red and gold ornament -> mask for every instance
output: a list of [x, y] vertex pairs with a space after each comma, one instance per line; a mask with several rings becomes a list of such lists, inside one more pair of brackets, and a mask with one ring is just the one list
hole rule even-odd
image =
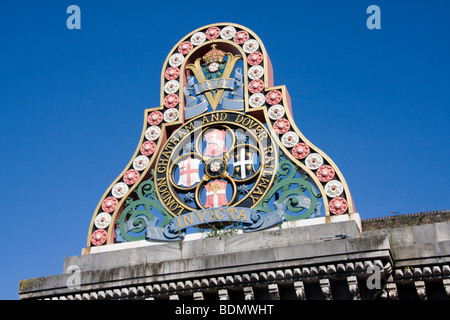
[[168, 80], [173, 80], [177, 79], [180, 73], [180, 71], [178, 67], [169, 67], [165, 72], [165, 78]]
[[114, 211], [117, 206], [118, 202], [118, 200], [114, 197], [107, 197], [103, 202], [101, 207], [104, 212], [110, 213]]
[[264, 82], [260, 79], [254, 79], [256, 80], [252, 80], [249, 84], [249, 91], [252, 93], [261, 93], [264, 88]]
[[310, 153], [310, 149], [308, 145], [304, 143], [298, 143], [293, 147], [292, 152], [292, 153], [296, 159], [302, 159], [306, 158], [309, 154]]
[[251, 53], [248, 57], [248, 64], [253, 65], [251, 66], [258, 65], [263, 61], [263, 54], [259, 52], [253, 52], [255, 53]]
[[316, 173], [316, 174], [318, 178], [321, 182], [326, 182], [330, 181], [334, 178], [335, 174], [335, 172], [331, 166], [327, 165], [321, 165], [323, 166], [319, 167]]
[[274, 129], [276, 133], [281, 134], [283, 134], [289, 131], [290, 127], [290, 124], [288, 120], [284, 118], [283, 118], [276, 120], [273, 126]]
[[182, 42], [178, 48], [178, 52], [184, 55], [188, 54], [193, 48], [193, 44], [189, 41], [184, 41], [183, 44]]
[[133, 184], [138, 180], [140, 175], [138, 171], [134, 169], [130, 169], [125, 173], [123, 177], [123, 181], [128, 185], [132, 185]]
[[143, 143], [140, 149], [140, 151], [143, 155], [148, 156], [149, 156], [155, 152], [156, 146], [155, 142], [151, 141], [147, 141]]
[[347, 201], [344, 198], [340, 197], [336, 197], [331, 200], [329, 206], [330, 211], [334, 214], [340, 215], [346, 212], [348, 207]]
[[249, 40], [249, 35], [245, 30], [244, 32], [243, 30], [236, 33], [233, 38], [233, 41], [237, 43], [238, 44], [242, 44], [248, 40]]
[[149, 124], [153, 126], [159, 125], [162, 122], [163, 118], [163, 114], [159, 111], [154, 111], [149, 114], [148, 119], [147, 119]]
[[205, 34], [207, 39], [209, 40], [213, 40], [219, 37], [220, 33], [220, 29], [217, 27], [210, 27], [206, 32]]
[[279, 103], [282, 99], [282, 93], [278, 90], [271, 90], [266, 96], [266, 102], [271, 105], [275, 105]]
[[179, 99], [177, 95], [175, 94], [170, 94], [166, 96], [164, 100], [164, 106], [168, 108], [173, 108], [177, 106], [179, 101]]
[[91, 243], [96, 246], [102, 245], [106, 242], [107, 236], [107, 232], [103, 229], [97, 229], [96, 232], [95, 230], [91, 236]]

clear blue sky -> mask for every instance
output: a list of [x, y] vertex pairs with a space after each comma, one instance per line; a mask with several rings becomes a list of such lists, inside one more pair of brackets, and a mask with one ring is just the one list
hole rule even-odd
[[[449, 209], [449, 199], [450, 53], [449, 22], [450, 2], [441, 0], [395, 1], [249, 1], [217, 2], [208, 6], [206, 1], [102, 1], [62, 0], [28, 1], [0, 1], [0, 156], [0, 188], [2, 247], [0, 266], [0, 299], [18, 299], [17, 288], [21, 279], [62, 273], [64, 257], [80, 254], [85, 246], [90, 220], [102, 195], [129, 162], [139, 141], [145, 109], [159, 105], [161, 68], [170, 50], [183, 36], [204, 25], [219, 22], [231, 22], [243, 25], [254, 31], [264, 43], [273, 64], [275, 85], [286, 85], [291, 97], [294, 114], [298, 127], [309, 140], [333, 159], [345, 177], [361, 217], [366, 218], [391, 215], [393, 211], [403, 213]], [[381, 30], [370, 30], [366, 27], [367, 7], [376, 3], [381, 9]], [[81, 8], [81, 30], [67, 30], [67, 6], [75, 4]]]

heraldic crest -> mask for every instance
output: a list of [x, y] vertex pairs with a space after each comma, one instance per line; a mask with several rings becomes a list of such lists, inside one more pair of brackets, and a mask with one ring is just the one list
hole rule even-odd
[[177, 241], [188, 233], [194, 233], [215, 226], [221, 228], [235, 227], [249, 233], [276, 226], [280, 223], [323, 216], [327, 222], [334, 215], [351, 215], [355, 210], [347, 184], [339, 170], [329, 157], [305, 138], [295, 124], [291, 109], [291, 102], [285, 86], [273, 86], [272, 66], [263, 44], [254, 32], [238, 24], [220, 23], [200, 28], [190, 33], [175, 45], [167, 57], [162, 69], [160, 107], [145, 110], [145, 123], [137, 150], [124, 170], [105, 192], [94, 213], [88, 235], [88, 248], [110, 244], [142, 240], [151, 241]]

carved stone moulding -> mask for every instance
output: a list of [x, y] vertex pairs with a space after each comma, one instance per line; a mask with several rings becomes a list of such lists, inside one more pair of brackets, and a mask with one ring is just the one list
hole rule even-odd
[[[81, 288], [77, 293], [51, 297], [47, 299], [66, 300], [84, 299], [88, 300], [107, 299], [163, 299], [170, 300], [176, 297], [180, 300], [189, 299], [204, 300], [206, 295], [213, 295], [222, 300], [230, 300], [230, 291], [241, 292], [245, 300], [253, 300], [261, 296], [275, 300], [280, 300], [285, 292], [292, 292], [296, 294], [290, 298], [304, 300], [309, 296], [317, 299], [321, 294], [323, 299], [331, 300], [338, 297], [333, 297], [333, 286], [339, 286], [339, 291], [347, 291], [356, 300], [361, 300], [359, 283], [365, 283], [372, 273], [368, 270], [368, 266], [378, 266], [382, 271], [380, 275], [383, 287], [379, 290], [391, 290], [391, 297], [395, 289], [387, 281], [391, 275], [387, 270], [391, 269], [388, 261], [376, 260], [369, 260], [306, 266], [297, 265], [286, 268], [281, 268], [262, 270], [254, 270], [250, 272], [212, 275], [197, 278], [179, 279], [169, 279], [165, 281], [137, 283], [131, 286], [108, 287], [85, 291]], [[103, 230], [95, 233], [96, 241], [102, 242], [105, 235]], [[416, 286], [425, 293], [424, 287], [420, 281], [416, 281]], [[369, 295], [365, 294], [364, 299], [369, 299], [377, 294], [376, 290]]]

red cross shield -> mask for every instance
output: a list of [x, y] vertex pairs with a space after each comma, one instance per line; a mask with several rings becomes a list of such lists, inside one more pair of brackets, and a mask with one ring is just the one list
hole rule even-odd
[[190, 187], [196, 183], [200, 181], [199, 172], [199, 168], [200, 160], [196, 158], [187, 158], [178, 164], [180, 171], [178, 185], [181, 186]]

